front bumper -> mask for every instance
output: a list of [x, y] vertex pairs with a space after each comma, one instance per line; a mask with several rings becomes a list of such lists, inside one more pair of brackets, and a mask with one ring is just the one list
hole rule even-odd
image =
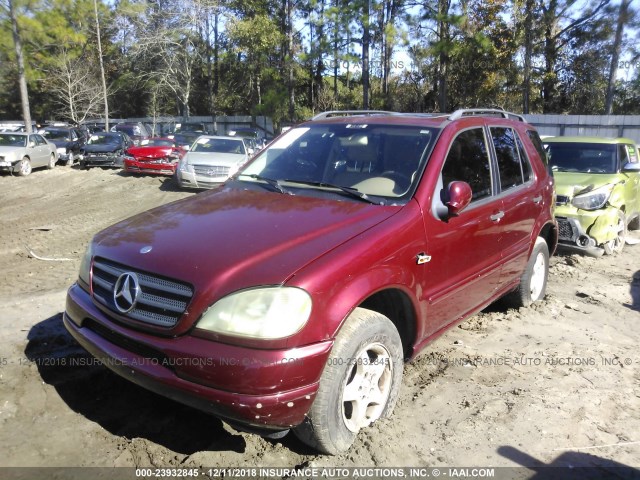
[[83, 165], [88, 167], [92, 166], [105, 167], [122, 167], [124, 163], [124, 157], [120, 155], [98, 155], [86, 154], [83, 156], [82, 163]]
[[0, 169], [5, 170], [12, 170], [17, 162], [18, 161], [0, 161]]
[[140, 173], [164, 175], [173, 175], [176, 169], [177, 163], [172, 162], [155, 160], [151, 161], [129, 160], [124, 160], [124, 170], [131, 173]]
[[149, 390], [217, 416], [234, 425], [257, 431], [281, 431], [301, 423], [312, 405], [318, 386], [319, 379], [333, 344], [328, 341], [286, 350], [260, 350], [220, 343], [189, 335], [177, 337], [161, 337], [133, 330], [116, 323], [95, 306], [89, 294], [74, 284], [68, 291], [64, 321], [65, 327], [86, 350], [116, 373]]
[[618, 209], [610, 206], [593, 211], [579, 210], [572, 206], [567, 205], [557, 207], [555, 213], [559, 231], [559, 246], [576, 251], [580, 251], [591, 255], [600, 256], [604, 253], [602, 245], [611, 240], [615, 239], [617, 235]]
[[188, 171], [177, 169], [177, 179], [180, 187], [189, 188], [195, 188], [210, 189], [218, 186], [227, 181], [230, 176], [228, 173], [217, 175], [216, 174], [210, 175], [201, 175]]

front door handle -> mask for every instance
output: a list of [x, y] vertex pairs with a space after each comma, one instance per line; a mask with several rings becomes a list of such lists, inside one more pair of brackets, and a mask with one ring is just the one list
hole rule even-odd
[[498, 222], [501, 218], [503, 218], [505, 214], [504, 211], [500, 211], [490, 216], [490, 220], [494, 222]]
[[542, 200], [542, 195], [540, 195], [535, 197], [534, 196], [533, 201], [535, 204], [539, 204]]

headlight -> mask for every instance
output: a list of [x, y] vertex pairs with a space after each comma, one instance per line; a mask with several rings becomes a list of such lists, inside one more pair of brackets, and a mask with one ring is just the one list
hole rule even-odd
[[57, 150], [58, 153], [61, 154], [66, 154], [66, 147], [58, 147]]
[[604, 186], [574, 197], [571, 203], [577, 208], [587, 210], [596, 210], [603, 207], [607, 202], [611, 194], [613, 186], [611, 185], [606, 185]]
[[281, 287], [277, 286], [245, 290], [231, 294], [223, 298], [210, 307], [196, 325], [197, 328], [221, 334], [260, 339], [274, 339], [287, 337], [299, 331], [307, 321], [311, 313], [312, 303], [310, 295], [302, 289], [290, 287]]
[[90, 269], [91, 271], [91, 263], [93, 254], [92, 241], [88, 246], [83, 257], [81, 261], [79, 272], [79, 279], [89, 287], [91, 283]]

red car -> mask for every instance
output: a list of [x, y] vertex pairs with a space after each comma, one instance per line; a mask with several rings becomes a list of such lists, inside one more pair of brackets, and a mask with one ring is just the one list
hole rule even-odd
[[[521, 117], [501, 110], [467, 110], [441, 115], [393, 114], [374, 112], [326, 113], [285, 132], [225, 183], [210, 191], [145, 212], [110, 227], [95, 236], [82, 260], [78, 280], [68, 291], [64, 324], [80, 344], [109, 368], [143, 387], [213, 414], [241, 429], [275, 437], [291, 429], [302, 441], [331, 455], [347, 450], [360, 430], [392, 413], [402, 381], [403, 366], [443, 332], [505, 295], [514, 306], [524, 307], [544, 298], [550, 255], [556, 248], [558, 233], [553, 213], [554, 187], [538, 132]], [[434, 414], [426, 407], [421, 415]]]
[[129, 157], [124, 159], [124, 171], [131, 173], [141, 173], [167, 175], [173, 175], [176, 169], [178, 162], [187, 151], [184, 147], [177, 145], [173, 139], [167, 138], [153, 138], [143, 145], [130, 147], [127, 151]]

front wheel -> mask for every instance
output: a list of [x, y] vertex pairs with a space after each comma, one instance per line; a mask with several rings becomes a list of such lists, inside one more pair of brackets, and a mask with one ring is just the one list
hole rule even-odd
[[626, 241], [627, 233], [627, 227], [625, 213], [618, 209], [617, 216], [618, 219], [616, 227], [616, 237], [602, 245], [604, 249], [606, 254], [611, 255], [615, 253], [621, 253], [624, 247]]
[[14, 166], [14, 173], [15, 173], [19, 176], [25, 176], [29, 175], [32, 171], [31, 163], [28, 157], [23, 157], [23, 159]]
[[402, 379], [403, 363], [402, 343], [396, 328], [388, 318], [371, 310], [356, 308], [340, 330], [322, 375], [317, 395], [304, 423], [294, 429], [294, 433], [305, 443], [324, 453], [337, 454], [346, 451], [353, 443], [359, 430], [368, 426], [379, 418], [390, 416], [396, 403]]
[[50, 156], [49, 161], [47, 165], [47, 169], [52, 169], [55, 167], [56, 163], [56, 158], [55, 154], [52, 153]]
[[66, 163], [66, 166], [73, 166], [75, 158], [74, 155], [73, 151], [69, 151], [68, 155], [68, 159]]
[[545, 295], [548, 276], [549, 262], [549, 254], [548, 247], [544, 239], [538, 237], [524, 272], [521, 277], [517, 289], [507, 295], [505, 298], [510, 305], [516, 308], [527, 307], [532, 303], [542, 299]]

